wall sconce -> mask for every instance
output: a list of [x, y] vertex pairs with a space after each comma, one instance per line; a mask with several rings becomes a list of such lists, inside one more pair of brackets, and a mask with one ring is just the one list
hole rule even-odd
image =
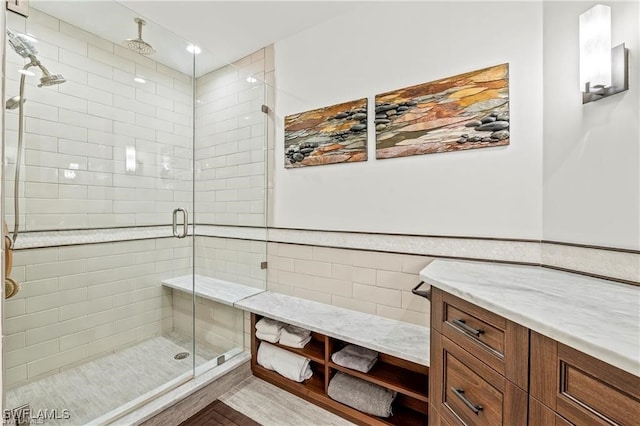
[[609, 6], [597, 5], [580, 15], [579, 35], [580, 43], [580, 82], [583, 95], [583, 104], [591, 102], [628, 90], [628, 52], [623, 43], [613, 48], [611, 46], [611, 10]]

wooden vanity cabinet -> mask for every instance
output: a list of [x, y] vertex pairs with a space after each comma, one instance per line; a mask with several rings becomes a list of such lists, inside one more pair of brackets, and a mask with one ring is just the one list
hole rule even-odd
[[[636, 376], [535, 332], [531, 331], [531, 364], [530, 371], [531, 383], [530, 394], [533, 399], [572, 424], [581, 425], [640, 425], [640, 377]], [[529, 424], [544, 425], [544, 422], [534, 422], [535, 418]]]
[[477, 425], [530, 425], [534, 426], [603, 425], [640, 425], [640, 377], [636, 376], [510, 321], [494, 313], [432, 287], [431, 311], [430, 426]]
[[527, 423], [528, 387], [528, 330], [491, 312], [432, 287], [431, 298], [431, 336], [430, 379], [431, 413], [438, 412], [430, 417], [430, 424], [473, 425], [521, 425]]

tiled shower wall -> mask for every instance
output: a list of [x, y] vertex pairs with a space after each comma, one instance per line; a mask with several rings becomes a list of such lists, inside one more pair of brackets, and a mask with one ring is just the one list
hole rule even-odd
[[[161, 224], [169, 223], [171, 211], [179, 204], [187, 204], [191, 201], [192, 125], [192, 77], [33, 9], [28, 21], [27, 31], [38, 38], [39, 58], [53, 73], [62, 73], [68, 81], [58, 86], [36, 88], [39, 75], [28, 77], [25, 89], [25, 135], [21, 189], [21, 229], [33, 230], [52, 229], [68, 229]], [[18, 109], [6, 113], [6, 219], [11, 230], [13, 219], [13, 180], [16, 158]], [[18, 93], [19, 70], [25, 63], [10, 47], [7, 51], [6, 94], [10, 97]], [[9, 12], [7, 26], [19, 32], [25, 31], [23, 18]], [[125, 162], [127, 149], [136, 149], [136, 171], [126, 171]], [[145, 84], [133, 81], [136, 76], [144, 76]]]
[[[195, 311], [195, 337], [198, 342], [205, 344], [219, 354], [224, 353], [234, 348], [243, 348], [243, 313], [236, 308], [196, 296]], [[183, 292], [174, 291], [172, 299], [173, 312], [173, 329], [187, 336], [193, 335], [193, 301], [192, 296]]]
[[266, 47], [232, 64], [196, 78], [196, 125], [195, 129], [196, 145], [196, 194], [195, 206], [197, 224], [206, 224], [250, 226], [266, 226], [265, 220], [266, 116], [260, 109], [265, 102], [265, 89], [264, 79], [266, 66], [273, 66], [273, 61], [265, 57]]
[[171, 290], [161, 285], [162, 279], [189, 272], [191, 264], [191, 248], [188, 241], [169, 238], [123, 242], [23, 250], [15, 252], [12, 276], [22, 284], [21, 292], [5, 302], [5, 384], [12, 387], [107, 354], [165, 332], [173, 330]]
[[[196, 195], [195, 200], [196, 241], [195, 273], [257, 288], [265, 288], [266, 272], [260, 264], [267, 258], [265, 241], [244, 238], [238, 227], [264, 227], [266, 223], [265, 177], [266, 169], [266, 116], [261, 110], [266, 95], [265, 72], [273, 69], [273, 49], [265, 48], [222, 68], [196, 78], [196, 106], [195, 151], [196, 159], [195, 182]], [[243, 316], [240, 310], [197, 297], [195, 319], [196, 339], [225, 351], [231, 348], [243, 345]], [[174, 292], [173, 298], [175, 330], [189, 332], [192, 326], [188, 311], [192, 301], [179, 292]], [[223, 238], [209, 235], [208, 225], [226, 226], [233, 238]]]
[[212, 277], [235, 283], [257, 288], [265, 288], [265, 271], [261, 269], [261, 263], [267, 259], [267, 247], [264, 241], [245, 240], [241, 239], [198, 236], [196, 240], [196, 274]]

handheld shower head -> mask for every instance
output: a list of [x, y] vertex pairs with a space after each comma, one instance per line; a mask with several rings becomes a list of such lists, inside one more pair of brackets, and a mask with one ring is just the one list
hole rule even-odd
[[17, 95], [13, 97], [8, 99], [5, 106], [7, 110], [13, 110], [19, 107], [22, 102], [26, 102], [26, 99], [22, 99], [19, 95]]

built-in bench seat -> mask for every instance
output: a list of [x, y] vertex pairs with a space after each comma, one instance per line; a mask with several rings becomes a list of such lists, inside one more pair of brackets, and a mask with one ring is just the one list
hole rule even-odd
[[[429, 367], [429, 328], [377, 316], [283, 294], [277, 293], [200, 275], [195, 275], [195, 294], [200, 297], [311, 330], [346, 342], [355, 344]], [[163, 280], [163, 285], [191, 294], [193, 283], [191, 274], [179, 277]]]
[[[250, 339], [251, 343], [251, 369], [255, 376], [274, 384], [298, 396], [332, 411], [358, 424], [373, 426], [399, 425], [406, 426], [422, 426], [427, 423], [429, 399], [428, 392], [428, 381], [430, 346], [430, 334], [428, 328], [283, 294], [265, 291], [203, 276], [196, 276], [195, 289], [196, 295], [251, 313]], [[290, 380], [258, 364], [258, 349], [262, 344], [255, 332], [255, 325], [261, 317], [267, 317], [313, 331], [312, 342], [300, 349], [276, 344], [279, 348], [309, 359], [309, 366], [313, 372], [313, 376], [301, 383]], [[338, 374], [344, 374], [398, 393], [393, 403], [393, 415], [388, 418], [376, 417], [353, 408], [331, 398], [328, 393], [330, 382]], [[356, 371], [334, 363], [330, 355], [348, 343], [362, 346], [379, 352], [378, 361], [368, 373]], [[193, 282], [191, 275], [163, 281], [165, 285], [177, 290], [192, 293]]]
[[266, 290], [251, 287], [227, 281], [200, 275], [188, 275], [179, 277], [163, 280], [162, 285], [191, 294], [193, 289], [194, 278], [195, 280], [195, 295], [206, 299], [230, 306], [235, 306], [235, 303], [240, 301], [248, 297], [264, 292]]
[[273, 292], [265, 291], [241, 300], [235, 303], [235, 307], [263, 316], [308, 329], [315, 332], [346, 342], [355, 344], [425, 366], [429, 366], [429, 328], [415, 325], [317, 302]]

